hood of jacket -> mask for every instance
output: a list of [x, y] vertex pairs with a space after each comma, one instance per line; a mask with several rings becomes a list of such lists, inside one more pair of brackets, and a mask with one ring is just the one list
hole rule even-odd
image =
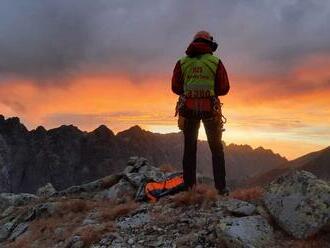
[[199, 55], [208, 53], [212, 54], [212, 50], [210, 46], [206, 43], [202, 42], [192, 42], [188, 47], [186, 51], [186, 54], [191, 57], [194, 57]]

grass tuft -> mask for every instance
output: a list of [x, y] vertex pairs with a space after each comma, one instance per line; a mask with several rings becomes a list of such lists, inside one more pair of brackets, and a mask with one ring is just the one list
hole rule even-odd
[[201, 184], [190, 190], [183, 192], [181, 192], [173, 196], [171, 199], [177, 207], [181, 206], [196, 205], [203, 205], [201, 206], [207, 205], [216, 201], [218, 197], [217, 190], [212, 187], [211, 187], [207, 185]]
[[262, 198], [265, 192], [265, 190], [261, 187], [254, 187], [252, 188], [242, 189], [238, 189], [230, 193], [230, 196], [233, 198], [240, 200], [247, 201], [258, 200]]
[[128, 202], [119, 204], [111, 207], [101, 208], [100, 211], [100, 216], [103, 221], [112, 221], [122, 216], [128, 215], [130, 213], [135, 210], [139, 206], [136, 202], [132, 201], [130, 201]]

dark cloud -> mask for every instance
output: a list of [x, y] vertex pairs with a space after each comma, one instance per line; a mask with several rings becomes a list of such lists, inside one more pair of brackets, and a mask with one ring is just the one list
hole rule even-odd
[[194, 33], [201, 29], [207, 29], [214, 33], [220, 44], [220, 53], [231, 73], [283, 73], [296, 61], [311, 53], [330, 53], [330, 33], [327, 26], [330, 21], [330, 4], [327, 0], [313, 1], [304, 0], [298, 1], [257, 1], [251, 0], [203, 1], [192, 0], [176, 1], [172, 0], [162, 1], [143, 0], [139, 1], [119, 0], [108, 1], [104, 0], [37, 0], [23, 1], [1, 0], [0, 5], [0, 75], [13, 75], [32, 78], [37, 82], [62, 82], [58, 79], [82, 71], [100, 72], [124, 71], [134, 75], [149, 75], [153, 73], [170, 73], [175, 60], [184, 53], [185, 48]]

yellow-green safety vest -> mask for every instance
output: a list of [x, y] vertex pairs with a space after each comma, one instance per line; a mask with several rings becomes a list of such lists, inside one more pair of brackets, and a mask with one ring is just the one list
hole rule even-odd
[[198, 56], [192, 57], [186, 56], [180, 59], [181, 71], [182, 69], [184, 84], [184, 95], [188, 97], [205, 97], [214, 96], [214, 89], [216, 72], [218, 65], [220, 59], [212, 54], [203, 54]]

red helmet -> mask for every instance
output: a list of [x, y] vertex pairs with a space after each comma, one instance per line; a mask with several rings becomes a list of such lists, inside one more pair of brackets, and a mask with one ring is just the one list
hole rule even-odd
[[194, 43], [196, 41], [200, 42], [200, 41], [204, 42], [203, 41], [209, 44], [213, 52], [218, 48], [218, 44], [213, 40], [213, 37], [209, 32], [205, 31], [200, 31], [196, 33], [193, 39]]
[[193, 39], [194, 40], [199, 39], [203, 39], [208, 41], [213, 42], [213, 37], [209, 32], [205, 31], [200, 31], [196, 33]]

